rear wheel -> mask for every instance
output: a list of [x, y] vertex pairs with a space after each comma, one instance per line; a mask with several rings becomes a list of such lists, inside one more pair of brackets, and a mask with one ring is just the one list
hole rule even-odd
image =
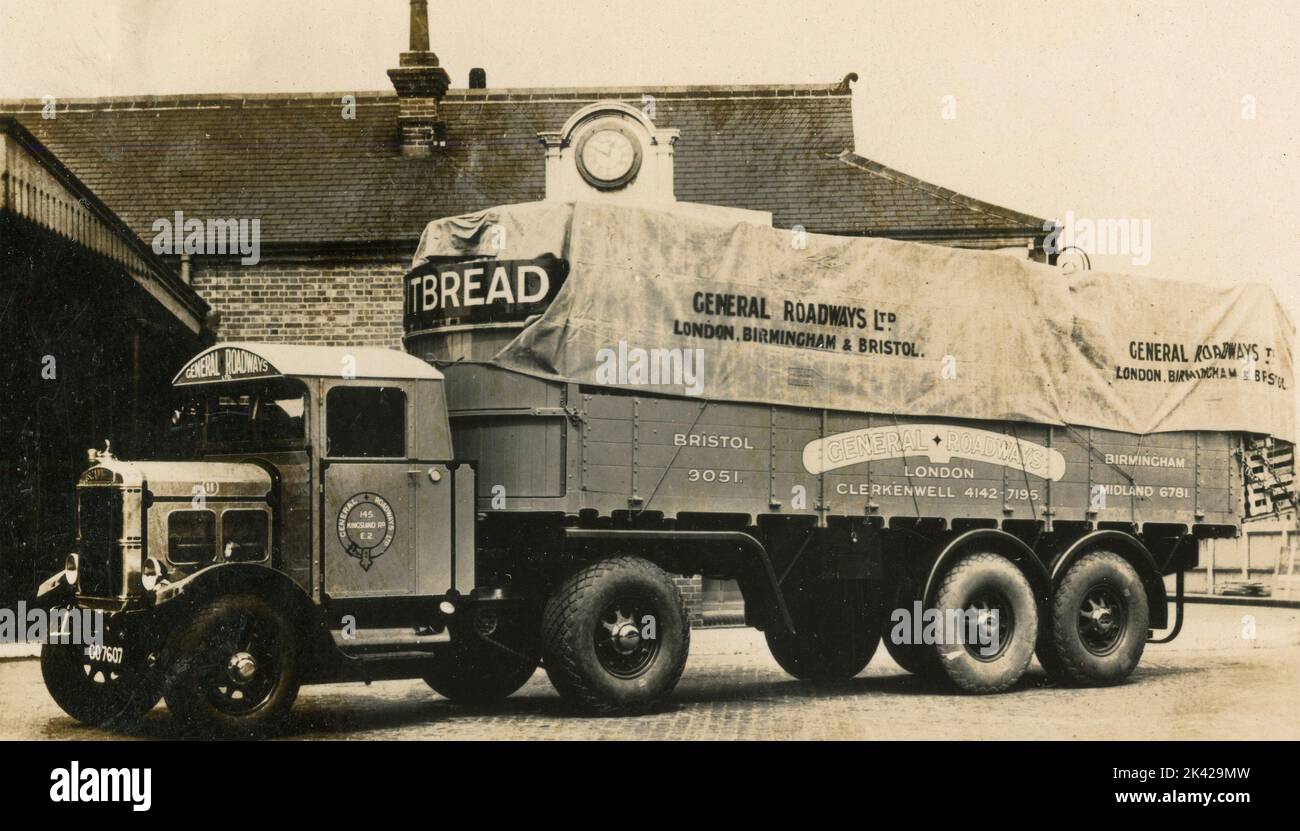
[[903, 669], [912, 674], [927, 678], [943, 677], [943, 673], [940, 659], [935, 646], [926, 644], [896, 643], [889, 637], [885, 637], [886, 649], [891, 658]]
[[804, 587], [789, 599], [796, 632], [766, 632], [766, 639], [773, 658], [790, 675], [803, 680], [840, 680], [854, 677], [866, 667], [879, 645], [881, 617], [877, 589], [863, 582], [818, 582]]
[[433, 690], [457, 704], [485, 704], [504, 699], [522, 687], [532, 677], [539, 663], [540, 648], [535, 617], [502, 620], [495, 612], [479, 610], [465, 632], [453, 632], [453, 644], [449, 654], [432, 665], [423, 679]]
[[1115, 553], [1103, 551], [1085, 555], [1072, 565], [1056, 590], [1049, 639], [1039, 650], [1039, 660], [1053, 676], [1069, 683], [1098, 686], [1119, 683], [1129, 676], [1136, 667], [1144, 650], [1149, 620], [1149, 610], [1145, 589], [1139, 576], [1131, 564]]
[[[898, 584], [894, 594], [895, 599], [891, 609], [882, 610], [888, 621], [882, 624], [886, 632], [883, 637], [887, 653], [905, 671], [924, 678], [942, 678], [943, 674], [937, 648], [931, 644], [913, 642], [915, 627], [912, 619], [919, 607], [916, 602], [919, 591], [910, 580], [903, 579]], [[901, 620], [895, 620], [895, 609], [906, 613]]]
[[219, 598], [204, 607], [176, 632], [166, 651], [168, 684], [166, 702], [182, 729], [192, 733], [229, 736], [256, 736], [280, 724], [294, 703], [299, 688], [300, 648], [296, 630], [283, 612], [258, 596], [237, 595]]
[[47, 643], [42, 646], [40, 659], [42, 676], [46, 687], [56, 704], [71, 717], [84, 724], [97, 727], [126, 727], [139, 720], [156, 705], [162, 696], [161, 684], [157, 673], [147, 666], [143, 650], [123, 649], [122, 664], [90, 660], [85, 646], [75, 644]]
[[650, 709], [671, 692], [682, 674], [689, 650], [690, 630], [683, 599], [667, 573], [647, 560], [625, 556], [604, 560], [577, 571], [556, 588], [546, 604], [542, 625], [544, 663], [548, 676], [561, 695], [587, 712], [606, 714], [640, 712]]
[[947, 620], [951, 612], [960, 611], [955, 620], [955, 637], [946, 637], [937, 651], [943, 673], [960, 689], [974, 693], [1001, 692], [1011, 687], [1023, 674], [1033, 656], [1037, 638], [1038, 620], [1036, 601], [1031, 586], [1021, 571], [1008, 559], [993, 553], [978, 553], [963, 557], [947, 573], [936, 595], [935, 604], [948, 628]]

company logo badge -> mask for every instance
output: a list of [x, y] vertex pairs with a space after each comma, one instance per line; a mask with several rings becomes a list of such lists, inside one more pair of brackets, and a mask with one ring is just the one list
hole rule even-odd
[[337, 531], [340, 542], [348, 555], [358, 560], [363, 570], [368, 571], [378, 557], [382, 556], [392, 543], [395, 532], [395, 515], [389, 503], [377, 494], [364, 492], [355, 495], [345, 502], [339, 512], [337, 520]]
[[840, 433], [811, 441], [803, 449], [803, 465], [809, 473], [818, 474], [862, 463], [923, 455], [936, 464], [948, 464], [953, 458], [996, 464], [1054, 481], [1059, 480], [1065, 473], [1066, 463], [1061, 453], [1053, 449], [1009, 435], [980, 429], [940, 424], [907, 424], [862, 429]]

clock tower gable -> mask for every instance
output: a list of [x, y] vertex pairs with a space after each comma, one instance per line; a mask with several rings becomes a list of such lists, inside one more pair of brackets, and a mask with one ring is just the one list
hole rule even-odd
[[606, 200], [634, 204], [670, 204], [676, 202], [673, 183], [673, 154], [679, 130], [657, 128], [644, 112], [623, 102], [610, 100], [595, 102], [575, 112], [558, 131], [538, 133], [546, 153], [546, 198], [552, 200]]

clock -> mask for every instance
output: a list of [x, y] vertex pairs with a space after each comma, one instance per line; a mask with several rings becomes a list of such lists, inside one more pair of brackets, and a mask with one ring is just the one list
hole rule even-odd
[[595, 126], [584, 134], [578, 141], [575, 154], [579, 171], [585, 180], [594, 187], [604, 190], [610, 190], [624, 187], [636, 177], [642, 161], [641, 144], [636, 135], [621, 125], [606, 122]]

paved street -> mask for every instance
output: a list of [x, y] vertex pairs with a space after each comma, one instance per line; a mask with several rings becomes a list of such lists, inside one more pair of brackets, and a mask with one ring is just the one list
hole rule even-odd
[[[676, 694], [661, 712], [637, 718], [585, 718], [569, 713], [540, 670], [523, 690], [499, 706], [479, 710], [452, 706], [416, 681], [306, 687], [300, 697], [290, 735], [310, 739], [743, 739], [748, 738], [879, 739], [1125, 738], [1300, 739], [1300, 610], [1194, 604], [1182, 637], [1172, 645], [1150, 647], [1133, 679], [1119, 688], [1078, 690], [1052, 688], [1036, 664], [1016, 690], [996, 697], [969, 697], [927, 687], [898, 668], [881, 649], [866, 672], [853, 681], [823, 686], [800, 683], [786, 676], [769, 656], [761, 634], [749, 629], [713, 629], [694, 632], [692, 658]], [[0, 738], [108, 738], [116, 735], [81, 727], [60, 712], [45, 693], [36, 660], [0, 661]], [[164, 707], [157, 708], [133, 735], [152, 738], [173, 736]], [[1255, 616], [1255, 639], [1244, 639], [1242, 617]]]

